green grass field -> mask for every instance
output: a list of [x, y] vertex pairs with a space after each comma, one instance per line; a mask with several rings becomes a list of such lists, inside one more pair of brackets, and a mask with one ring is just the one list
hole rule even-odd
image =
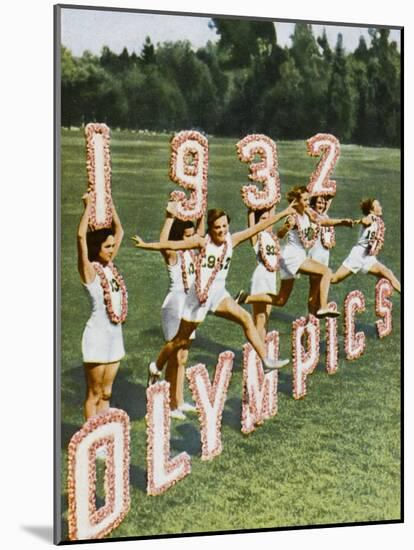
[[[146, 363], [156, 355], [163, 341], [160, 325], [160, 309], [169, 283], [161, 254], [135, 250], [129, 237], [137, 232], [149, 241], [158, 239], [168, 193], [177, 187], [168, 179], [169, 136], [112, 131], [112, 186], [115, 203], [125, 230], [125, 239], [116, 262], [125, 277], [129, 293], [129, 315], [123, 333], [127, 352], [114, 386], [112, 405], [126, 410], [131, 420], [130, 513], [110, 537], [120, 537], [376, 521], [399, 520], [401, 503], [400, 484], [400, 297], [393, 294], [393, 334], [379, 341], [375, 328], [375, 278], [358, 275], [331, 289], [330, 297], [341, 306], [348, 291], [358, 288], [365, 293], [366, 312], [358, 316], [358, 329], [366, 333], [367, 352], [357, 361], [346, 362], [343, 350], [343, 326], [339, 322], [340, 364], [335, 376], [325, 372], [325, 355], [322, 351], [319, 366], [308, 380], [308, 395], [301, 401], [292, 398], [292, 373], [289, 367], [279, 374], [279, 413], [249, 436], [241, 435], [241, 370], [243, 334], [238, 326], [210, 315], [199, 330], [190, 354], [189, 366], [202, 361], [212, 373], [218, 354], [227, 349], [235, 352], [234, 370], [224, 411], [222, 431], [223, 453], [211, 462], [201, 462], [199, 425], [196, 415], [184, 422], [172, 421], [171, 454], [187, 451], [192, 457], [192, 474], [159, 497], [146, 496], [146, 461], [145, 408]], [[81, 354], [81, 335], [90, 312], [87, 296], [81, 286], [76, 263], [76, 230], [82, 210], [81, 197], [86, 188], [85, 145], [82, 131], [62, 132], [61, 244], [62, 486], [62, 538], [67, 539], [66, 448], [71, 437], [83, 424], [82, 408], [85, 388]], [[383, 203], [387, 237], [380, 259], [400, 277], [400, 150], [342, 146], [341, 157], [334, 174], [339, 190], [329, 213], [335, 216], [359, 216], [359, 200], [365, 196], [375, 196]], [[237, 159], [234, 139], [210, 138], [209, 207], [222, 207], [230, 213], [233, 232], [246, 226], [246, 211], [238, 191], [247, 181], [248, 167]], [[316, 161], [306, 155], [305, 141], [277, 143], [283, 195], [293, 184], [306, 184]], [[282, 357], [290, 356], [291, 322], [307, 312], [308, 279], [301, 276], [285, 308], [272, 312], [270, 328], [280, 331]], [[245, 243], [235, 251], [227, 285], [231, 293], [247, 287], [256, 262], [250, 243]], [[331, 268], [337, 269], [356, 240], [358, 229], [338, 228], [337, 245], [331, 253]], [[324, 350], [324, 329], [322, 324], [321, 339]]]

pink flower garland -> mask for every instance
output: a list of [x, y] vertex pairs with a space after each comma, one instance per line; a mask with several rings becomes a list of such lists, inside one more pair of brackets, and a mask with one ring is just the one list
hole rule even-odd
[[[337, 371], [338, 365], [339, 348], [338, 341], [338, 322], [336, 318], [325, 318], [326, 328], [326, 370], [329, 374], [333, 374]], [[334, 302], [329, 302], [327, 308], [337, 312], [337, 304]]]
[[[114, 451], [114, 436], [108, 436], [100, 439], [94, 442], [89, 449], [88, 472], [88, 478], [92, 481], [89, 485], [89, 511], [90, 523], [97, 526], [104, 518], [113, 513], [115, 505], [115, 474]], [[104, 482], [105, 492], [105, 505], [98, 510], [96, 508], [96, 457], [97, 449], [103, 445], [106, 449], [107, 454], [106, 459], [105, 478]]]
[[[262, 364], [256, 352], [250, 344], [243, 345], [243, 380], [242, 407], [241, 430], [243, 434], [248, 434], [254, 431], [256, 427], [263, 424], [265, 420], [270, 418], [276, 415], [278, 410], [277, 390], [278, 384], [278, 370], [276, 369], [264, 374]], [[277, 331], [273, 331], [266, 335], [267, 356], [277, 359], [279, 354], [279, 335]], [[249, 367], [250, 360], [253, 355], [255, 366], [255, 371], [253, 379]]]
[[206, 302], [210, 288], [214, 281], [216, 277], [218, 272], [222, 267], [224, 259], [226, 255], [228, 249], [228, 245], [227, 240], [223, 243], [223, 251], [214, 268], [203, 290], [201, 288], [201, 266], [202, 262], [205, 258], [206, 252], [206, 248], [211, 239], [208, 234], [206, 237], [206, 245], [200, 251], [196, 259], [195, 263], [196, 267], [195, 286], [198, 299], [201, 305]]
[[365, 335], [363, 332], [355, 333], [355, 313], [365, 311], [365, 301], [364, 294], [359, 290], [354, 290], [349, 292], [344, 301], [344, 346], [347, 360], [354, 360], [360, 357], [364, 353], [366, 344]]
[[310, 226], [313, 231], [313, 235], [311, 239], [308, 239], [305, 232], [301, 228], [298, 214], [294, 214], [295, 222], [299, 238], [302, 244], [305, 249], [309, 249], [313, 247], [316, 242], [318, 238], [321, 227], [320, 224], [310, 221], [311, 225]]
[[332, 226], [321, 226], [320, 231], [321, 229], [321, 242], [325, 249], [331, 249], [336, 246], [335, 232], [335, 228]]
[[[191, 473], [191, 460], [189, 456], [185, 451], [170, 460], [170, 409], [169, 405], [170, 385], [167, 381], [162, 381], [148, 387], [146, 391], [147, 399], [147, 413], [145, 418], [147, 425], [147, 495], [156, 496], [162, 494], [175, 484]], [[156, 429], [154, 415], [154, 399], [157, 395], [161, 395], [163, 402], [163, 415], [162, 419], [163, 441], [162, 456], [155, 456], [155, 451]], [[156, 483], [155, 467], [161, 463], [162, 464], [166, 475], [171, 477], [162, 484]], [[170, 475], [176, 471], [174, 476]]]
[[[92, 199], [91, 203], [89, 221], [89, 226], [94, 230], [111, 227], [112, 221], [112, 207], [111, 184], [111, 168], [110, 145], [110, 131], [107, 125], [102, 123], [90, 123], [85, 126], [86, 150], [86, 165], [88, 180], [88, 185], [91, 190], [91, 195]], [[96, 205], [97, 195], [95, 183], [95, 172], [96, 168], [95, 159], [95, 152], [93, 139], [96, 134], [101, 134], [103, 139], [104, 166], [105, 208], [105, 218], [103, 222], [98, 222], [96, 218]]]
[[385, 232], [385, 224], [382, 218], [378, 216], [373, 216], [374, 221], [377, 225], [377, 231], [373, 235], [369, 242], [368, 251], [368, 255], [378, 255], [382, 248], [384, 244]]
[[[234, 353], [230, 351], [226, 351], [219, 355], [217, 365], [215, 369], [213, 385], [210, 382], [209, 375], [205, 365], [199, 364], [192, 367], [188, 368], [186, 372], [193, 398], [196, 404], [200, 420], [200, 426], [202, 449], [201, 460], [210, 460], [222, 453], [221, 431], [222, 415], [232, 372]], [[215, 437], [215, 445], [212, 449], [209, 443], [207, 432], [211, 421], [208, 417], [208, 412], [203, 404], [203, 399], [197, 384], [197, 380], [201, 381], [207, 394], [209, 405], [213, 408], [216, 404], [216, 399], [220, 399], [216, 408]], [[221, 386], [221, 393], [217, 396], [219, 386]]]
[[[293, 397], [297, 400], [305, 397], [307, 392], [306, 381], [307, 376], [313, 372], [317, 365], [319, 360], [320, 329], [319, 320], [310, 314], [308, 318], [302, 317], [292, 323], [292, 340], [293, 374]], [[307, 342], [307, 350], [306, 352], [301, 340], [304, 334], [306, 334]], [[309, 326], [313, 327], [315, 337], [313, 341]], [[308, 362], [310, 362], [306, 368], [302, 367]]]
[[272, 239], [274, 243], [275, 251], [275, 264], [276, 265], [272, 266], [267, 258], [267, 255], [263, 245], [262, 233], [259, 233], [258, 238], [259, 250], [260, 258], [265, 267], [267, 271], [272, 272], [277, 271], [279, 267], [280, 255], [280, 245], [279, 240], [273, 232], [267, 234], [269, 234]]
[[[250, 162], [250, 170], [249, 179], [263, 184], [263, 190], [260, 191], [255, 185], [251, 185], [243, 186], [241, 190], [242, 198], [247, 207], [253, 210], [264, 209], [269, 209], [280, 201], [280, 180], [278, 170], [278, 161], [276, 144], [268, 136], [261, 134], [251, 134], [239, 141], [236, 145], [238, 156], [241, 162]], [[261, 162], [253, 162], [256, 155], [261, 156]]]
[[389, 299], [393, 293], [393, 288], [388, 279], [382, 278], [377, 283], [375, 289], [375, 303], [376, 315], [382, 318], [376, 321], [377, 332], [380, 339], [391, 334], [393, 325], [392, 324], [392, 311], [393, 305], [391, 300]]
[[126, 320], [128, 308], [128, 298], [126, 286], [123, 278], [112, 262], [108, 262], [107, 266], [111, 269], [115, 280], [119, 286], [121, 291], [121, 314], [117, 315], [113, 308], [110, 287], [102, 265], [98, 262], [91, 262], [100, 279], [100, 282], [103, 289], [104, 299], [107, 313], [109, 318], [112, 323], [117, 324], [122, 323]]
[[310, 156], [322, 156], [315, 170], [311, 175], [308, 185], [308, 190], [311, 195], [336, 195], [336, 181], [329, 179], [339, 158], [340, 152], [340, 145], [338, 140], [335, 136], [328, 134], [318, 133], [307, 140], [307, 151]]
[[[186, 195], [183, 191], [173, 191], [170, 195], [170, 199], [178, 203], [177, 214], [177, 218], [184, 221], [189, 221], [200, 218], [206, 210], [207, 204], [208, 153], [208, 141], [202, 134], [196, 131], [181, 131], [171, 139], [170, 175], [170, 179], [183, 187], [191, 193], [188, 199]], [[195, 147], [191, 145], [190, 141], [195, 141], [199, 144], [203, 151], [202, 159], [200, 153]], [[190, 164], [189, 159], [193, 159], [193, 164]], [[186, 148], [181, 155], [182, 147]]]
[[[128, 416], [123, 410], [111, 408], [104, 412], [94, 416], [87, 420], [80, 430], [71, 438], [68, 449], [68, 527], [70, 540], [78, 540], [85, 537], [80, 537], [78, 523], [78, 517], [76, 497], [78, 481], [76, 477], [77, 463], [77, 451], [81, 443], [96, 430], [112, 423], [122, 424], [123, 441], [122, 465], [115, 463], [114, 440], [113, 436], [100, 437], [93, 442], [88, 450], [88, 463], [84, 465], [88, 472], [88, 485], [86, 489], [88, 494], [88, 518], [90, 525], [96, 526], [112, 513], [115, 507], [115, 468], [122, 467], [122, 509], [119, 515], [103, 529], [95, 534], [93, 538], [102, 538], [118, 527], [128, 513], [130, 504], [129, 483], [130, 437], [130, 424]], [[105, 446], [107, 451], [105, 478], [105, 505], [97, 511], [95, 502], [96, 488], [96, 451], [100, 446]]]
[[[184, 251], [179, 250], [181, 251], [178, 251], [178, 255], [180, 259], [181, 274], [182, 276], [183, 285], [185, 293], [188, 293], [189, 287], [188, 275], [187, 270], [188, 272], [188, 267], [186, 264], [185, 259], [185, 255]], [[193, 251], [189, 250], [192, 260], [193, 263], [195, 263], [195, 255]]]

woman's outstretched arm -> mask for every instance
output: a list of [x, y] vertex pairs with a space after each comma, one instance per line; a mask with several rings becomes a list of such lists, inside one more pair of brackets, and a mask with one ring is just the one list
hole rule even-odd
[[319, 219], [319, 224], [324, 227], [329, 226], [342, 226], [353, 227], [354, 223], [354, 222], [351, 218], [337, 219], [326, 218], [324, 219]]
[[[175, 217], [175, 202], [170, 201], [167, 205], [165, 212], [166, 216], [165, 220], [160, 232], [160, 236], [159, 241], [162, 243], [167, 242], [170, 234], [171, 229], [173, 225]], [[167, 250], [160, 250], [161, 253], [168, 264], [175, 264], [176, 260], [176, 256], [174, 252]]]
[[202, 248], [205, 244], [205, 239], [196, 234], [192, 237], [184, 240], [178, 241], [153, 242], [147, 243], [142, 238], [137, 235], [131, 238], [135, 242], [135, 247], [140, 249], [156, 251], [167, 250], [186, 250], [198, 248]]
[[295, 201], [293, 201], [288, 207], [280, 212], [253, 226], [242, 231], [232, 234], [232, 241], [233, 247], [237, 246], [243, 242], [269, 227], [269, 226], [273, 225], [285, 217], [291, 215], [295, 213], [294, 207]]

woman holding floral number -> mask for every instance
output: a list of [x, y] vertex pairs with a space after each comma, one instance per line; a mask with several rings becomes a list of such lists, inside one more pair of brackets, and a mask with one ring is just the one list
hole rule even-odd
[[127, 291], [122, 277], [113, 263], [122, 241], [123, 231], [119, 217], [112, 202], [112, 227], [88, 232], [88, 222], [91, 212], [91, 193], [87, 192], [83, 197], [85, 207], [78, 229], [78, 268], [81, 280], [91, 300], [92, 312], [84, 330], [82, 340], [82, 352], [87, 388], [84, 409], [84, 414], [87, 419], [109, 408], [112, 388], [121, 360], [125, 354], [122, 331], [122, 326], [127, 314]]

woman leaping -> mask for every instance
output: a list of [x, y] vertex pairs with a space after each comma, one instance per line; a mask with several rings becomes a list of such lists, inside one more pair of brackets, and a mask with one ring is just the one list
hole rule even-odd
[[296, 274], [300, 273], [317, 276], [319, 280], [320, 306], [316, 313], [317, 317], [336, 317], [340, 313], [329, 310], [328, 305], [328, 295], [331, 275], [331, 271], [328, 267], [317, 261], [308, 257], [308, 251], [315, 243], [318, 237], [321, 225], [330, 225], [323, 220], [318, 220], [309, 209], [309, 192], [305, 186], [295, 186], [288, 192], [287, 197], [289, 202], [295, 201], [294, 212], [286, 218], [284, 225], [280, 228], [277, 234], [279, 238], [287, 238], [282, 248], [280, 263], [281, 285], [279, 292], [276, 296], [270, 294], [248, 295], [242, 291], [236, 297], [237, 303], [262, 303], [280, 306], [285, 305], [292, 291]]
[[357, 243], [352, 249], [350, 253], [336, 272], [331, 279], [332, 284], [339, 283], [352, 274], [360, 272], [366, 274], [371, 274], [379, 278], [384, 278], [388, 279], [395, 290], [400, 293], [401, 289], [400, 283], [391, 270], [377, 260], [377, 255], [380, 251], [383, 245], [385, 228], [382, 218], [383, 211], [380, 203], [377, 199], [371, 198], [363, 200], [360, 205], [364, 216], [356, 222], [362, 225]]
[[241, 325], [248, 340], [256, 351], [267, 369], [280, 368], [288, 363], [288, 360], [281, 361], [267, 358], [265, 345], [260, 337], [249, 313], [242, 308], [234, 301], [225, 287], [226, 280], [234, 248], [261, 231], [294, 212], [293, 208], [290, 206], [283, 211], [252, 227], [230, 235], [229, 230], [229, 217], [222, 209], [209, 210], [207, 222], [207, 233], [205, 237], [195, 236], [187, 241], [170, 241], [166, 243], [145, 243], [137, 235], [133, 238], [137, 247], [157, 249], [168, 248], [172, 250], [199, 249], [196, 264], [196, 278], [187, 295], [178, 332], [175, 337], [164, 345], [160, 352], [156, 361], [149, 364], [150, 383], [157, 381], [161, 375], [163, 367], [172, 353], [188, 344], [191, 334], [205, 318], [208, 312], [232, 321]]

